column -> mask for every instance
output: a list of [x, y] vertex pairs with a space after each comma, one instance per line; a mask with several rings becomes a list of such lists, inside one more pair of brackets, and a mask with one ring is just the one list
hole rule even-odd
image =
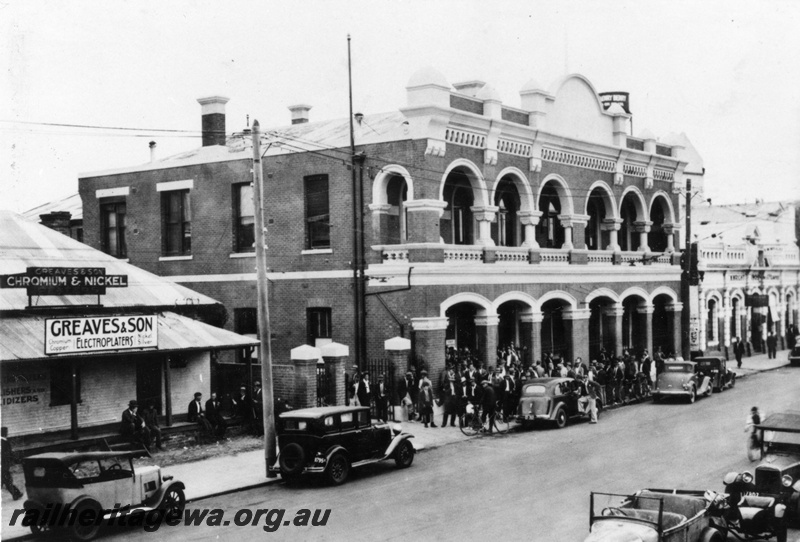
[[412, 329], [415, 341], [415, 354], [424, 361], [425, 367], [417, 367], [418, 372], [423, 368], [427, 370], [432, 381], [445, 369], [445, 344], [446, 330], [448, 326], [448, 317], [420, 317], [411, 319]]
[[542, 312], [531, 310], [520, 315], [520, 331], [529, 350], [529, 359], [532, 364], [542, 360], [541, 325], [543, 319]]
[[624, 309], [622, 303], [617, 302], [603, 310], [605, 316], [613, 318], [614, 322], [610, 329], [613, 329], [614, 351], [609, 353], [615, 356], [621, 356], [623, 349], [622, 341], [623, 339], [623, 321]]
[[482, 361], [486, 367], [493, 366], [497, 363], [497, 331], [500, 318], [496, 315], [475, 316], [475, 322], [478, 348], [482, 357]]
[[[394, 374], [386, 376], [394, 379], [389, 385], [392, 392], [391, 405], [398, 405], [400, 398], [397, 393], [398, 391], [398, 384], [404, 377], [409, 365], [409, 356], [411, 349], [411, 341], [402, 337], [394, 337], [384, 342], [384, 348], [392, 364]], [[395, 419], [400, 420], [399, 416], [395, 415]]]
[[[682, 330], [681, 332], [683, 303], [679, 302], [674, 302], [666, 306], [667, 312], [672, 312], [672, 323], [671, 328], [673, 340], [673, 354], [676, 356], [680, 356], [682, 351]], [[669, 354], [669, 352], [665, 352], [665, 354]]]
[[698, 303], [699, 345], [700, 352], [704, 352], [707, 348], [707, 331], [708, 311], [706, 303], [705, 293], [701, 291], [698, 291]]
[[485, 246], [495, 246], [495, 242], [491, 237], [491, 223], [495, 220], [496, 214], [499, 208], [495, 206], [474, 206], [470, 208], [473, 214], [473, 218], [478, 222], [479, 235], [475, 242], [476, 245]]
[[722, 318], [723, 326], [722, 333], [718, 335], [720, 339], [720, 350], [725, 351], [731, 343], [731, 328], [730, 324], [732, 315], [731, 299], [729, 290], [725, 290], [723, 293], [722, 305]]
[[298, 409], [314, 407], [317, 403], [317, 388], [316, 365], [321, 356], [320, 349], [307, 345], [303, 345], [291, 350], [290, 357], [295, 370], [294, 379], [294, 402], [291, 404]]
[[650, 250], [648, 244], [648, 234], [650, 231], [652, 225], [652, 221], [638, 221], [633, 223], [633, 231], [639, 234], [640, 240], [638, 250], [640, 252], [649, 252]]
[[573, 309], [561, 313], [565, 324], [569, 328], [568, 332], [570, 336], [569, 355], [570, 361], [575, 361], [579, 356], [584, 362], [589, 362], [589, 329], [590, 309]]
[[610, 250], [614, 252], [620, 252], [621, 250], [618, 240], [618, 233], [621, 228], [622, 219], [612, 218], [605, 218], [601, 226], [601, 230], [609, 232], [609, 244], [606, 248], [606, 250]]
[[391, 208], [391, 204], [378, 204], [374, 203], [368, 205], [369, 210], [371, 210], [373, 237], [375, 244], [388, 244], [388, 239], [387, 234], [389, 211]]
[[564, 242], [561, 248], [564, 249], [570, 250], [574, 248], [573, 241], [573, 226], [572, 215], [561, 214], [563, 215], [558, 215], [561, 225], [564, 229]]
[[680, 224], [672, 224], [665, 224], [662, 226], [663, 230], [667, 237], [667, 246], [666, 253], [675, 253], [675, 235], [680, 231]]
[[329, 343], [320, 348], [321, 354], [325, 364], [325, 368], [328, 380], [328, 392], [325, 401], [330, 406], [338, 406], [345, 405], [346, 401], [345, 374], [345, 370], [347, 366], [349, 357], [349, 347], [345, 345], [337, 343]]
[[651, 355], [653, 351], [653, 332], [652, 328], [653, 324], [654, 305], [648, 303], [637, 307], [637, 313], [645, 315], [644, 329], [643, 330], [644, 341], [643, 348], [646, 348]]
[[524, 233], [525, 241], [521, 246], [530, 248], [531, 249], [536, 249], [540, 248], [536, 239], [535, 229], [538, 224], [543, 213], [540, 211], [523, 211], [518, 213], [519, 219], [524, 228]]

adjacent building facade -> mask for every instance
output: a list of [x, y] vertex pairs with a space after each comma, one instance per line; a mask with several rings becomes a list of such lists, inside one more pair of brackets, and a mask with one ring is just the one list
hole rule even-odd
[[[407, 85], [407, 102], [397, 112], [354, 116], [356, 157], [351, 168], [348, 119], [309, 123], [310, 105], [292, 106], [292, 125], [265, 131], [263, 167], [274, 358], [288, 359], [291, 348], [334, 341], [355, 348], [354, 247], [364, 240], [367, 355], [380, 357], [385, 339], [410, 335], [415, 359], [435, 371], [444, 366], [446, 344], [478, 351], [488, 365], [494, 365], [498, 346], [516, 343], [530, 362], [549, 352], [569, 358], [593, 358], [601, 348], [620, 354], [623, 348], [681, 352], [680, 257], [675, 253], [681, 228], [678, 195], [687, 174], [702, 178], [702, 170], [693, 170], [685, 136], [658, 138], [646, 131], [636, 138], [629, 135], [631, 115], [613, 94], [599, 94], [583, 75], [566, 76], [547, 90], [532, 80], [521, 88], [519, 106], [507, 106], [492, 87], [478, 80], [451, 85], [438, 71], [428, 68], [413, 75]], [[252, 188], [252, 146], [250, 132], [225, 136], [225, 97], [202, 98], [203, 147], [139, 166], [82, 175], [78, 183], [83, 209], [85, 243], [223, 302], [230, 314], [226, 327], [240, 334], [256, 334], [256, 296]]]

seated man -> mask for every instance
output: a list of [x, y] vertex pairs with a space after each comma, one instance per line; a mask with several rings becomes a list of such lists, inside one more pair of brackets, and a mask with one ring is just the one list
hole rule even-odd
[[165, 450], [162, 446], [162, 435], [158, 418], [158, 413], [153, 402], [149, 402], [146, 407], [144, 413], [144, 420], [145, 426], [155, 440], [156, 447], [160, 450]]
[[130, 400], [128, 408], [122, 414], [120, 430], [121, 435], [127, 438], [129, 441], [141, 443], [149, 449], [151, 445], [151, 437], [150, 432], [143, 420], [138, 414], [138, 402], [135, 400]]
[[215, 435], [219, 438], [223, 438], [227, 429], [227, 424], [221, 412], [221, 403], [217, 396], [216, 392], [211, 392], [211, 398], [205, 403], [206, 413], [206, 417], [213, 427]]
[[213, 427], [210, 421], [207, 419], [205, 411], [202, 404], [202, 393], [197, 391], [194, 395], [194, 400], [189, 403], [188, 408], [188, 422], [196, 422], [200, 428], [209, 434], [213, 434]]

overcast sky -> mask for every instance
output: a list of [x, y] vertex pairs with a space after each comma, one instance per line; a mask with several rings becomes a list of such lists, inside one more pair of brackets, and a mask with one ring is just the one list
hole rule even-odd
[[[507, 105], [519, 106], [519, 89], [532, 78], [547, 88], [561, 75], [578, 72], [586, 76], [598, 91], [630, 91], [635, 134], [646, 128], [658, 136], [684, 131], [704, 158], [707, 192], [715, 203], [800, 198], [800, 2], [796, 1], [505, 1], [305, 1], [283, 2], [0, 0], [0, 45], [4, 71], [0, 128], [2, 167], [0, 174], [0, 207], [20, 211], [77, 192], [78, 174], [148, 162], [148, 142], [155, 139], [161, 157], [199, 146], [200, 108], [195, 99], [212, 94], [228, 95], [227, 130], [244, 129], [247, 115], [269, 128], [290, 124], [289, 104], [309, 103], [311, 121], [347, 116], [347, 34], [351, 33], [355, 108], [367, 114], [395, 110], [405, 105], [405, 84], [419, 67], [434, 66], [451, 82], [479, 78], [495, 86]], [[141, 132], [50, 126], [45, 123], [145, 129]]]

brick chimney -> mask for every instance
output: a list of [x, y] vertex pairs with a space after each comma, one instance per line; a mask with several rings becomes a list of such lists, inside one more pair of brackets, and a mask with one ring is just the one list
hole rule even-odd
[[302, 104], [296, 104], [298, 105], [289, 106], [288, 108], [291, 112], [291, 116], [292, 124], [309, 123], [309, 111], [313, 106]]
[[202, 146], [219, 145], [225, 145], [226, 141], [225, 105], [229, 100], [229, 98], [220, 96], [211, 96], [196, 100], [202, 107]]
[[39, 215], [40, 220], [42, 225], [59, 232], [67, 236], [71, 236], [70, 225], [71, 217], [71, 213], [66, 211], [56, 211], [54, 212]]

